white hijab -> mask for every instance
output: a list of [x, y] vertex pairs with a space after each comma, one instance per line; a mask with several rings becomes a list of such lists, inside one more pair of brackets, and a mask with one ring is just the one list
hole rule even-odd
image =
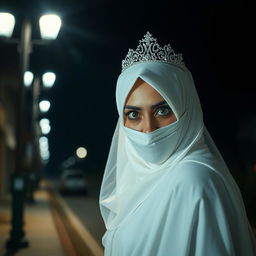
[[[133, 65], [120, 74], [117, 82], [116, 95], [116, 99], [119, 118], [114, 134], [104, 175], [100, 195], [100, 206], [102, 215], [107, 229], [110, 230], [117, 228], [138, 206], [140, 206], [153, 190], [165, 176], [165, 174], [171, 172], [179, 162], [189, 155], [195, 146], [200, 145], [207, 145], [219, 167], [221, 174], [230, 184], [231, 193], [240, 194], [219, 152], [207, 131], [204, 125], [202, 111], [191, 73], [185, 66], [178, 66], [157, 62], [146, 62]], [[139, 77], [150, 85], [162, 95], [173, 111], [177, 119], [176, 122], [149, 133], [144, 133], [124, 127], [123, 120], [123, 109], [128, 94], [136, 81]], [[206, 165], [198, 153], [198, 156], [193, 156], [193, 161], [201, 162]]]

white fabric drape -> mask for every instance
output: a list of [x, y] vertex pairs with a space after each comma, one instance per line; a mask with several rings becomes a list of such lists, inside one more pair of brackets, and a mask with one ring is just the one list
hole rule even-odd
[[[240, 191], [229, 172], [217, 148], [203, 123], [203, 116], [200, 104], [191, 74], [185, 66], [180, 67], [157, 62], [135, 64], [123, 72], [118, 78], [116, 92], [117, 109], [120, 117], [115, 130], [103, 179], [100, 196], [100, 208], [107, 230], [103, 240], [106, 256], [163, 256], [171, 255], [175, 256], [236, 255], [255, 255], [255, 249], [254, 240], [247, 219]], [[124, 127], [123, 122], [123, 109], [126, 98], [133, 85], [139, 77], [160, 93], [171, 107], [177, 118], [176, 122], [147, 134]]]

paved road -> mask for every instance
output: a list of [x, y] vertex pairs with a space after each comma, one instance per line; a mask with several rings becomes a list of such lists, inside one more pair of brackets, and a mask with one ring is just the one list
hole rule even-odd
[[[99, 184], [93, 184], [88, 186], [88, 195], [85, 196], [83, 195], [76, 196], [72, 195], [66, 195], [62, 197], [73, 212], [80, 220], [90, 232], [93, 236], [100, 246], [102, 246], [101, 240], [103, 235], [105, 232], [105, 228], [103, 220], [101, 216], [98, 202], [99, 194]], [[53, 183], [54, 184], [57, 192], [58, 181], [54, 180]]]

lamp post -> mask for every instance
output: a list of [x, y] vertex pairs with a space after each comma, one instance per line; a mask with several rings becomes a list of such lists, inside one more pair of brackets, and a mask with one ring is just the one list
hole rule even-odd
[[[16, 123], [16, 156], [15, 169], [12, 176], [12, 216], [10, 238], [6, 243], [6, 247], [16, 249], [28, 247], [29, 243], [25, 238], [25, 233], [23, 228], [24, 210], [24, 199], [25, 191], [23, 163], [24, 155], [24, 145], [23, 141], [24, 125], [23, 121], [24, 119], [24, 74], [28, 70], [29, 62], [29, 58], [32, 48], [32, 44], [37, 42], [31, 40], [32, 28], [29, 17], [25, 17], [22, 24], [21, 36], [20, 40], [15, 40], [9, 39], [12, 35], [15, 24], [15, 17], [9, 13], [0, 13], [0, 36], [5, 38], [6, 42], [17, 42], [20, 55], [19, 72], [19, 81], [17, 103], [17, 108], [16, 112], [17, 116]], [[51, 40], [56, 39], [61, 25], [61, 19], [56, 15], [51, 14], [42, 16], [39, 21], [41, 37], [44, 39]]]
[[29, 88], [32, 84], [31, 97], [32, 95], [31, 114], [31, 115], [29, 119], [29, 122], [31, 126], [30, 129], [31, 137], [32, 155], [31, 168], [28, 169], [27, 178], [27, 180], [26, 199], [29, 204], [34, 204], [35, 202], [34, 196], [34, 192], [37, 187], [37, 186], [39, 179], [39, 171], [40, 169], [38, 165], [39, 161], [38, 156], [37, 133], [37, 117], [38, 113], [37, 108], [37, 104], [40, 91], [40, 80], [36, 75], [35, 79], [34, 76], [32, 72], [28, 71], [25, 72], [24, 78], [25, 86], [27, 80], [27, 85]]
[[25, 190], [24, 185], [23, 166], [24, 150], [23, 141], [24, 123], [23, 125], [24, 113], [24, 83], [23, 76], [28, 67], [29, 61], [29, 55], [31, 51], [31, 47], [30, 43], [31, 39], [31, 24], [29, 20], [25, 19], [22, 25], [21, 37], [20, 44], [20, 75], [19, 80], [17, 104], [16, 116], [16, 144], [17, 146], [16, 150], [16, 154], [15, 171], [13, 172], [12, 179], [12, 223], [11, 221], [12, 226], [10, 235], [10, 239], [7, 241], [6, 248], [22, 248], [28, 246], [28, 242], [25, 238], [25, 233], [23, 228], [24, 208], [24, 200]]
[[[39, 132], [38, 119], [39, 115], [38, 111], [39, 105], [39, 98], [41, 90], [47, 90], [53, 86], [56, 79], [55, 73], [51, 72], [47, 72], [42, 75], [42, 78], [36, 75], [35, 78], [32, 72], [28, 71], [24, 74], [24, 79], [25, 85], [27, 81], [27, 87], [30, 87], [32, 84], [32, 107], [30, 123], [31, 123], [31, 134], [32, 156], [31, 168], [28, 172], [27, 177], [28, 182], [27, 185], [27, 201], [30, 205], [35, 203], [34, 197], [34, 193], [37, 187], [38, 187], [38, 183], [40, 179], [41, 161], [39, 167], [39, 158], [41, 154], [41, 151], [39, 151], [39, 133], [45, 135], [49, 133], [51, 129], [49, 120], [45, 118], [41, 119], [39, 125], [40, 123], [40, 132]], [[44, 109], [45, 111], [45, 104], [43, 104]], [[41, 160], [46, 160], [41, 157]], [[33, 78], [35, 79], [33, 83]]]

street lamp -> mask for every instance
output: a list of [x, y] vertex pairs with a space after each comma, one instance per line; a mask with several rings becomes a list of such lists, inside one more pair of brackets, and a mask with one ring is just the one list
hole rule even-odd
[[79, 147], [76, 151], [76, 156], [81, 159], [85, 158], [87, 155], [87, 150], [83, 147]]
[[14, 29], [15, 23], [15, 19], [13, 15], [9, 13], [2, 12], [1, 14], [0, 12], [0, 36], [6, 37], [9, 38], [11, 37]]
[[47, 161], [48, 160], [50, 156], [49, 149], [48, 138], [44, 136], [40, 137], [39, 140], [40, 152], [41, 158], [45, 161]]
[[26, 71], [24, 75], [24, 84], [26, 87], [30, 87], [32, 84], [34, 78], [34, 74], [30, 71]]
[[49, 15], [44, 15], [41, 17], [39, 21], [40, 31], [42, 39], [51, 40], [57, 39], [56, 38], [57, 36], [61, 26], [61, 20], [59, 17], [59, 16], [52, 14], [47, 14]]
[[41, 122], [39, 122], [42, 134], [46, 135], [49, 134], [50, 130], [51, 130], [50, 121], [48, 119], [44, 118], [39, 121]]
[[[31, 40], [32, 30], [32, 25], [30, 20], [27, 16], [23, 19], [21, 33], [21, 37], [19, 40], [11, 39], [15, 24], [15, 19], [12, 14], [5, 12], [0, 12], [0, 37], [5, 39], [5, 42], [14, 42], [19, 44], [18, 48], [20, 55], [20, 60], [19, 67], [20, 71], [18, 91], [17, 108], [16, 112], [17, 116], [16, 127], [16, 154], [15, 169], [13, 173], [12, 182], [12, 226], [9, 239], [6, 244], [6, 248], [14, 248], [16, 249], [26, 247], [28, 246], [28, 242], [25, 238], [25, 233], [23, 228], [24, 210], [24, 198], [25, 192], [23, 163], [24, 157], [24, 143], [23, 139], [24, 127], [24, 103], [25, 99], [24, 86], [24, 80], [25, 72], [28, 71], [29, 63], [29, 58], [33, 44], [40, 44], [43, 42], [38, 40], [36, 41]], [[56, 14], [49, 14], [41, 17], [39, 23], [41, 36], [44, 41], [48, 40], [49, 41], [56, 39], [60, 29], [61, 24], [61, 20]], [[48, 33], [45, 31], [48, 30]]]
[[[39, 137], [39, 132], [43, 135], [47, 135], [51, 131], [51, 127], [48, 119], [44, 118], [39, 122], [39, 128], [37, 120], [38, 119], [39, 101], [38, 101], [41, 90], [47, 90], [52, 87], [56, 79], [56, 75], [52, 72], [45, 72], [41, 78], [37, 75], [35, 76], [34, 81], [32, 85], [32, 95], [31, 130], [31, 140], [33, 149], [32, 160], [32, 171], [28, 174], [27, 193], [27, 202], [32, 204], [35, 203], [34, 196], [34, 192], [38, 185], [38, 181], [39, 181], [41, 164], [38, 166], [39, 161], [45, 165], [48, 161], [50, 154], [48, 149], [46, 153], [41, 151], [38, 139]], [[44, 102], [40, 104], [41, 107], [40, 112], [45, 112], [49, 110], [49, 104]]]
[[40, 100], [39, 107], [40, 111], [43, 112], [47, 112], [49, 109], [51, 105], [49, 101], [47, 100], [42, 100], [41, 102]]
[[[26, 201], [31, 204], [35, 204], [34, 195], [34, 190], [38, 187], [40, 175], [40, 172], [42, 161], [44, 164], [48, 162], [45, 161], [47, 156], [49, 157], [49, 153], [44, 153], [42, 158], [42, 154], [40, 150], [38, 138], [39, 138], [39, 133], [43, 135], [48, 135], [51, 129], [50, 124], [48, 119], [42, 119], [39, 124], [40, 126], [39, 128], [37, 120], [39, 116], [38, 114], [39, 106], [39, 101], [38, 101], [41, 90], [48, 89], [53, 86], [54, 82], [55, 82], [56, 76], [53, 72], [47, 72], [43, 74], [41, 79], [36, 73], [35, 78], [32, 72], [26, 70], [24, 77], [24, 83], [27, 88], [31, 89], [32, 103], [31, 105], [32, 109], [30, 118], [31, 124], [30, 130], [31, 136], [30, 142], [32, 145], [33, 150], [32, 153], [31, 170], [26, 173], [27, 178]], [[48, 103], [41, 103], [43, 109], [41, 111], [46, 112], [49, 108]], [[42, 85], [40, 84], [42, 80]], [[44, 122], [47, 120], [49, 122]]]
[[53, 86], [56, 79], [56, 77], [55, 73], [51, 72], [47, 72], [43, 74], [42, 78], [43, 86], [47, 88], [51, 88]]

